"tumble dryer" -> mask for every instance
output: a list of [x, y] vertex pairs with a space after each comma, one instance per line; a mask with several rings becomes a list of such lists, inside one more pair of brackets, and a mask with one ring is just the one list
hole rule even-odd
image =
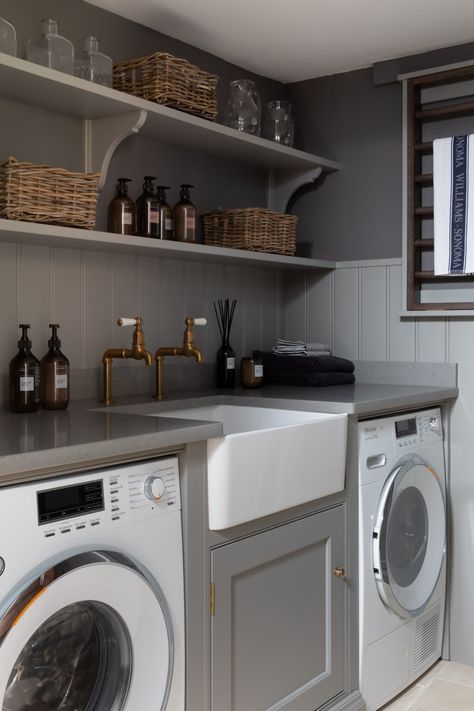
[[180, 495], [177, 457], [166, 458], [2, 488], [0, 493], [0, 707], [6, 711], [77, 709], [91, 711], [184, 711], [185, 661], [183, 563]]
[[427, 410], [363, 421], [359, 425], [359, 619], [360, 687], [369, 711], [378, 709], [410, 684], [441, 656], [446, 586], [446, 489], [442, 422], [439, 407]]

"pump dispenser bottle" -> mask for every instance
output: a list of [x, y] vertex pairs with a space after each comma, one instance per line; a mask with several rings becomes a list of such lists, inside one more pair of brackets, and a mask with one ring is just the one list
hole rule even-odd
[[47, 410], [56, 410], [65, 409], [69, 402], [69, 361], [60, 350], [61, 342], [58, 337], [58, 332], [59, 324], [49, 324], [52, 331], [51, 337], [48, 342], [49, 350], [41, 360], [41, 385], [40, 390], [41, 406]]
[[157, 198], [155, 195], [155, 190], [153, 182], [156, 178], [152, 176], [144, 176], [143, 192], [137, 200], [136, 204], [137, 224], [137, 234], [146, 237], [159, 237], [160, 227], [159, 221], [160, 215]]
[[190, 199], [190, 189], [195, 186], [187, 184], [181, 184], [180, 199], [173, 209], [173, 216], [174, 238], [179, 241], [186, 242], [196, 242], [196, 209]]
[[28, 337], [28, 329], [31, 327], [27, 324], [20, 324], [19, 326], [22, 330], [22, 335], [18, 343], [19, 351], [17, 355], [10, 361], [9, 370], [9, 375], [10, 407], [13, 412], [25, 413], [38, 411], [40, 403], [40, 364], [38, 360], [31, 352], [31, 342]]
[[127, 183], [132, 181], [126, 178], [118, 178], [117, 193], [115, 197], [111, 202], [109, 206], [108, 225], [109, 232], [127, 235], [134, 235], [136, 226], [135, 211], [135, 205], [132, 199], [128, 195]]
[[167, 202], [165, 190], [171, 189], [167, 186], [160, 186], [157, 187], [157, 197], [159, 213], [159, 218], [160, 230], [159, 235], [160, 239], [169, 240], [173, 240], [173, 217], [171, 208]]

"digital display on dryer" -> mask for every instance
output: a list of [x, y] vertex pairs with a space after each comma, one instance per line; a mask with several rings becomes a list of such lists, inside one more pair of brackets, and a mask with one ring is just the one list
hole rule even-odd
[[407, 420], [395, 421], [395, 430], [397, 439], [418, 434], [417, 433], [417, 429], [416, 418], [405, 419]]
[[50, 523], [67, 518], [100, 511], [104, 509], [103, 480], [98, 480], [75, 485], [42, 491], [37, 492], [38, 519], [39, 525]]

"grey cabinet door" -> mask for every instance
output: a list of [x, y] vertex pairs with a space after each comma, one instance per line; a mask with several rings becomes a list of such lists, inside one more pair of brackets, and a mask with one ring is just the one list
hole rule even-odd
[[332, 574], [336, 566], [345, 567], [345, 513], [342, 505], [211, 550], [211, 574], [214, 587], [214, 613], [211, 617], [211, 710], [218, 711], [313, 711], [344, 690], [346, 591], [346, 581]]

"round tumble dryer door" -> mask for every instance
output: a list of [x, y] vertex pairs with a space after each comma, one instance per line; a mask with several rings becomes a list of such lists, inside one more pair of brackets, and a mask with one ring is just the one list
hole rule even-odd
[[446, 527], [445, 500], [442, 486], [436, 473], [431, 466], [416, 454], [405, 459], [394, 469], [385, 482], [379, 502], [373, 532], [373, 568], [379, 594], [383, 602], [401, 617], [412, 617], [419, 613], [428, 603], [434, 591], [442, 569], [445, 553]]
[[170, 615], [160, 587], [153, 578], [124, 555], [110, 551], [90, 551], [66, 558], [46, 568], [14, 593], [0, 613], [0, 711], [59, 711], [63, 709], [86, 709], [90, 711], [157, 711], [166, 708], [173, 667], [173, 640]]

